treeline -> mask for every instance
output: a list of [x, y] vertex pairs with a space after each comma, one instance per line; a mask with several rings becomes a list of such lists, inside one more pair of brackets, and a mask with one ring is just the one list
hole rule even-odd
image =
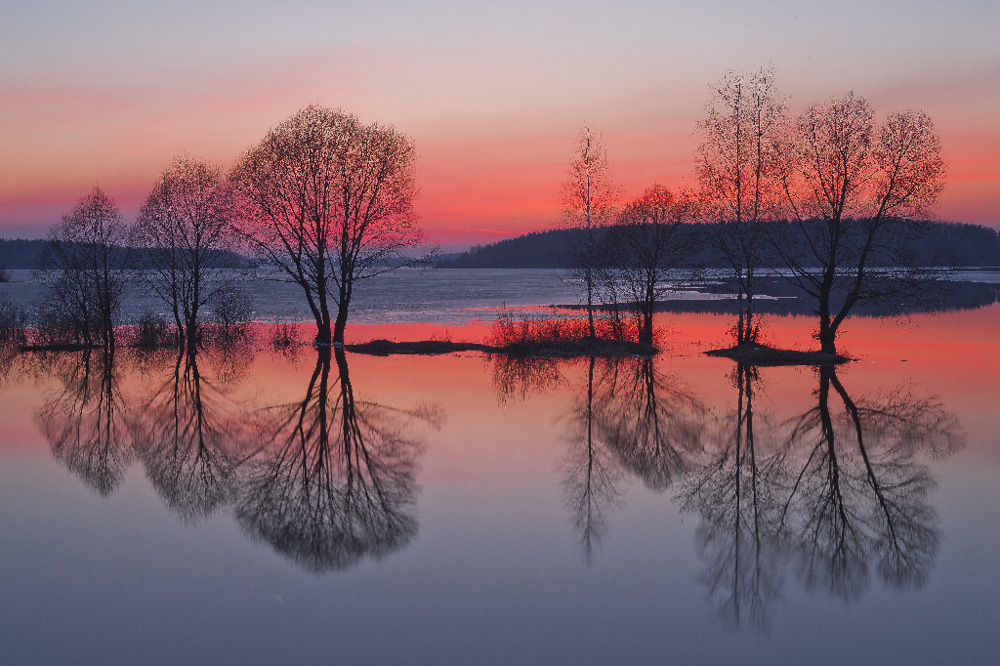
[[[1000, 232], [984, 226], [963, 223], [924, 222], [910, 225], [912, 232], [897, 240], [903, 245], [902, 255], [908, 257], [911, 264], [932, 267], [1000, 266]], [[547, 231], [535, 232], [485, 245], [477, 245], [466, 252], [442, 256], [435, 264], [440, 268], [571, 268], [575, 267], [573, 251], [576, 229], [556, 229]], [[683, 259], [681, 268], [727, 268], [728, 264], [719, 246], [720, 224], [690, 224], [686, 230], [691, 236], [691, 247], [696, 248]], [[616, 235], [624, 234], [624, 227], [617, 225], [595, 230], [597, 245], [612, 245]], [[774, 249], [764, 244], [760, 252], [760, 267], [778, 268], [785, 266]], [[788, 238], [793, 222], [765, 223], [774, 238]]]
[[[48, 240], [0, 239], [0, 266], [10, 270], [29, 270], [45, 268], [43, 257]], [[147, 269], [154, 266], [165, 250], [112, 247], [110, 254], [112, 267], [119, 269]], [[254, 261], [236, 252], [221, 250], [208, 250], [213, 259], [212, 265], [230, 266], [236, 268], [246, 268]]]

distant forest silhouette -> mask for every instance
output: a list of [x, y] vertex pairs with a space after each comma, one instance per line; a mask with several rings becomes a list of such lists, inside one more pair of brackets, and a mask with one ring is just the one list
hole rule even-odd
[[[1000, 266], [1000, 232], [980, 225], [929, 221], [921, 224], [919, 232], [910, 238], [901, 239], [911, 264], [930, 267]], [[440, 268], [574, 268], [574, 258], [571, 250], [574, 231], [569, 228], [535, 232], [485, 245], [478, 245], [465, 252], [443, 255], [435, 265]], [[691, 245], [700, 249], [687, 257], [682, 268], [723, 268], [728, 265], [715, 240], [718, 235], [717, 224], [691, 224], [688, 228], [695, 237]], [[761, 267], [784, 267], [782, 260], [772, 248], [761, 247]], [[602, 245], [610, 241], [612, 236], [621, 232], [622, 226], [611, 226], [595, 230], [601, 237], [597, 243]], [[769, 225], [787, 225], [791, 223], [776, 222]]]
[[[0, 239], [0, 266], [13, 270], [30, 270], [40, 268], [39, 262], [48, 241], [40, 239]], [[123, 247], [112, 255], [112, 262], [119, 268], [143, 269], [152, 266], [151, 255], [157, 250], [143, 249], [134, 249], [126, 251]], [[225, 264], [234, 267], [246, 267], [252, 260], [234, 252], [223, 250], [212, 250], [212, 254], [218, 254]]]
[[[436, 268], [572, 268], [574, 260], [571, 251], [572, 228], [534, 232], [484, 245], [476, 245], [465, 252], [444, 254], [435, 263]], [[932, 267], [1000, 266], [1000, 232], [984, 226], [962, 223], [926, 222], [922, 233], [907, 241], [910, 255], [917, 265]], [[40, 239], [0, 239], [0, 265], [13, 270], [36, 269], [47, 241]], [[724, 268], [725, 264], [712, 235], [714, 225], [691, 225], [690, 230], [704, 241], [697, 244], [701, 249], [687, 258], [683, 267]], [[126, 262], [126, 253], [122, 251], [118, 265], [122, 268], [144, 268], [150, 264], [149, 250], [133, 251], [130, 261]], [[218, 251], [228, 257], [233, 266], [243, 266], [254, 260], [228, 251]], [[764, 251], [763, 266], [782, 267], [780, 258], [772, 252]], [[619, 233], [620, 227], [612, 226], [596, 231], [603, 236]]]

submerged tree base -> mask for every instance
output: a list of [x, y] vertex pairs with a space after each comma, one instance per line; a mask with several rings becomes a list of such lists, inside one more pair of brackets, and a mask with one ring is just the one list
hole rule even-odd
[[743, 364], [762, 366], [813, 365], [813, 366], [841, 364], [852, 360], [848, 357], [834, 353], [818, 351], [803, 351], [778, 349], [760, 344], [745, 344], [723, 349], [705, 351], [705, 355], [729, 358]]
[[601, 338], [585, 339], [567, 340], [520, 342], [502, 346], [463, 342], [439, 341], [435, 340], [408, 342], [395, 342], [382, 339], [363, 343], [345, 345], [345, 349], [353, 352], [381, 356], [396, 354], [425, 355], [434, 355], [468, 351], [477, 351], [520, 358], [529, 357], [564, 358], [593, 357], [627, 357], [636, 356], [649, 357], [655, 355], [658, 350], [654, 347], [629, 341]]

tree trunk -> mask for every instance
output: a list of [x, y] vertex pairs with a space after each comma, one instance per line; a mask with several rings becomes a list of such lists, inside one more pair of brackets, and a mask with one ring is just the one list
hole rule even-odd
[[189, 322], [186, 328], [186, 346], [189, 352], [193, 352], [196, 350], [198, 342], [198, 330], [197, 325], [193, 322]]
[[317, 347], [329, 347], [332, 341], [331, 328], [331, 324], [329, 320], [317, 319], [317, 334], [314, 343]]
[[346, 325], [348, 317], [348, 309], [349, 303], [345, 300], [338, 305], [338, 311], [332, 341], [334, 345], [343, 345]]
[[[817, 337], [820, 343], [821, 351], [827, 353], [836, 353], [836, 342], [837, 328], [831, 316], [829, 301], [829, 294], [830, 288], [826, 287], [820, 294], [818, 311], [819, 317], [819, 326]], [[832, 285], [832, 279], [828, 282]]]
[[820, 343], [821, 351], [825, 353], [836, 354], [836, 343], [837, 329], [833, 326], [828, 318], [821, 318], [818, 338]]
[[645, 345], [651, 346], [653, 343], [652, 318], [644, 316], [643, 324], [639, 334], [639, 343]]
[[589, 337], [592, 339], [596, 337], [594, 318], [593, 297], [593, 282], [592, 269], [588, 266], [586, 269], [586, 274], [585, 276], [587, 292], [587, 305], [589, 329]]

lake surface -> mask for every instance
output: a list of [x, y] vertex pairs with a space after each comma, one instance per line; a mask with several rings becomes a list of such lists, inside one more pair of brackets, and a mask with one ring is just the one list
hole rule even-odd
[[[663, 354], [646, 359], [513, 362], [473, 353], [431, 357], [320, 356], [309, 346], [275, 350], [268, 325], [257, 328], [255, 344], [187, 359], [168, 352], [4, 354], [0, 366], [0, 663], [107, 663], [995, 663], [1000, 622], [1000, 304], [977, 309], [847, 321], [841, 347], [857, 360], [832, 372], [803, 368], [747, 368], [700, 353], [725, 343], [730, 317], [711, 313], [659, 314]], [[544, 271], [470, 271], [389, 282], [383, 307], [361, 308], [348, 337], [485, 339], [496, 308], [574, 303], [576, 292]], [[770, 314], [764, 336], [772, 344], [808, 348], [811, 318]], [[17, 296], [34, 288], [24, 281], [6, 292]], [[285, 295], [268, 292], [259, 302], [282, 303]], [[285, 317], [274, 305], [261, 319]]]

